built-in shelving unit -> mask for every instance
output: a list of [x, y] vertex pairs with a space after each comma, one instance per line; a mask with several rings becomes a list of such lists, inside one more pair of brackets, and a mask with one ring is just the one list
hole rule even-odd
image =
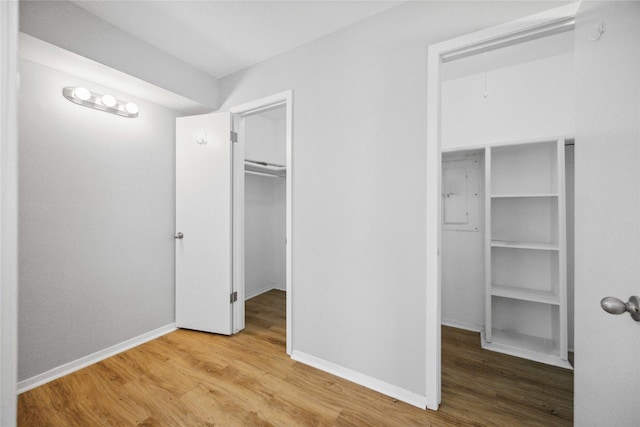
[[485, 238], [486, 242], [485, 253], [485, 327], [483, 331], [483, 347], [489, 349], [554, 365], [569, 368], [567, 340], [566, 240], [564, 153], [564, 139], [554, 139], [485, 147]]

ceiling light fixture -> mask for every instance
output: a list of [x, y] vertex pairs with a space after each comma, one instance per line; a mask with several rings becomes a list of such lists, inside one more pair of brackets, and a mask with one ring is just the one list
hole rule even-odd
[[118, 100], [114, 96], [107, 94], [104, 95], [92, 92], [83, 87], [65, 87], [63, 90], [63, 96], [72, 102], [81, 105], [95, 109], [130, 118], [138, 117], [139, 108], [135, 103]]

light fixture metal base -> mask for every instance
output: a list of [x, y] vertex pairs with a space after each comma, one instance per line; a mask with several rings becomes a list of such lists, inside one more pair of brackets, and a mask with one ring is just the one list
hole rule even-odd
[[138, 117], [138, 112], [131, 113], [125, 109], [127, 102], [116, 99], [116, 103], [113, 107], [109, 107], [101, 103], [102, 95], [89, 91], [91, 93], [91, 97], [86, 100], [81, 99], [75, 96], [74, 92], [77, 87], [65, 87], [63, 90], [63, 96], [72, 102], [80, 105], [94, 109], [129, 118], [133, 118]]

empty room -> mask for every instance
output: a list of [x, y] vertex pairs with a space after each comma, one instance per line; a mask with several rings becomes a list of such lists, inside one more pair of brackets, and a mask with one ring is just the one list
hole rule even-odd
[[1, 116], [0, 176], [1, 426], [232, 425], [636, 426], [640, 415], [638, 354], [640, 338], [640, 3], [623, 1], [72, 1], [0, 1]]

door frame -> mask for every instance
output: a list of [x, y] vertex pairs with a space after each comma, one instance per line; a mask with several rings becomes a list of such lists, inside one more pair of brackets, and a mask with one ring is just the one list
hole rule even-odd
[[440, 255], [441, 241], [441, 163], [442, 159], [441, 146], [441, 69], [444, 61], [475, 54], [565, 30], [567, 26], [572, 26], [581, 2], [577, 2], [517, 20], [429, 46], [427, 54], [427, 168], [426, 255], [426, 397], [428, 409], [437, 410], [441, 400], [441, 259]]
[[0, 161], [0, 326], [0, 425], [9, 427], [16, 425], [17, 406], [17, 294], [18, 290], [17, 269], [18, 252], [17, 237], [18, 208], [17, 189], [17, 152], [18, 148], [17, 125], [18, 39], [18, 12], [19, 6], [17, 2], [0, 2]]
[[293, 269], [292, 258], [292, 249], [293, 237], [292, 233], [293, 191], [293, 123], [292, 119], [293, 103], [293, 90], [288, 90], [229, 108], [232, 115], [232, 130], [238, 134], [238, 143], [234, 145], [233, 161], [234, 171], [233, 183], [234, 187], [233, 196], [233, 290], [238, 292], [238, 302], [234, 308], [233, 317], [234, 333], [244, 328], [245, 318], [244, 297], [245, 293], [244, 284], [244, 150], [245, 145], [244, 136], [244, 118], [272, 108], [282, 106], [286, 107], [286, 225], [285, 229], [286, 237], [286, 351], [288, 355], [292, 355], [293, 343], [292, 337], [293, 315], [293, 309], [292, 305], [293, 291], [292, 273]]

